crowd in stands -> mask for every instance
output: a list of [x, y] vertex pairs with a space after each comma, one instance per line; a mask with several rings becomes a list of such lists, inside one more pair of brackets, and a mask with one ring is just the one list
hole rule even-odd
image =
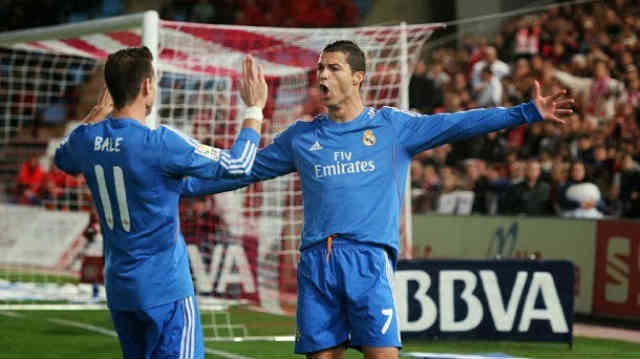
[[102, 1], [72, 0], [59, 1], [53, 0], [0, 0], [0, 31], [17, 30], [37, 27], [57, 25], [82, 21], [98, 18], [103, 18], [122, 14], [124, 10], [124, 0], [100, 0]]
[[[298, 0], [294, 1], [282, 0], [165, 0], [160, 2], [161, 6], [158, 10], [162, 19], [166, 20], [221, 24], [230, 24], [260, 26], [316, 27], [331, 27], [356, 26], [372, 5], [372, 0]], [[73, 0], [60, 1], [50, 0], [0, 0], [0, 31], [14, 30], [76, 22], [99, 18], [104, 18], [123, 14], [126, 10], [126, 0], [105, 0], [95, 1]]]
[[77, 210], [81, 209], [88, 210], [90, 209], [88, 204], [90, 199], [89, 194], [84, 189], [85, 181], [83, 176], [75, 176], [69, 175], [59, 169], [55, 166], [48, 164], [42, 165], [39, 157], [35, 156], [23, 163], [20, 169], [14, 186], [9, 188], [10, 193], [14, 195], [15, 202], [19, 204], [32, 205], [42, 205], [50, 209], [63, 210]]
[[640, 83], [637, 66], [640, 52], [640, 8], [634, 0], [616, 0], [577, 5], [554, 7], [542, 13], [517, 18], [506, 22], [499, 34], [490, 37], [469, 35], [460, 49], [442, 48], [433, 51], [428, 59], [417, 64], [410, 84], [411, 108], [424, 113], [452, 112], [479, 107], [512, 106], [529, 100], [534, 80], [539, 80], [546, 95], [566, 88], [575, 100], [574, 114], [566, 119], [566, 125], [542, 123], [505, 130], [427, 151], [416, 157], [411, 166], [414, 213], [433, 211], [441, 213], [549, 216], [554, 215], [583, 218], [620, 217], [640, 218]]
[[356, 26], [363, 15], [367, 12], [371, 5], [371, 0], [299, 0], [295, 1], [275, 0], [170, 0], [161, 10], [160, 17], [167, 20], [207, 23], [261, 26], [310, 27], [333, 27]]

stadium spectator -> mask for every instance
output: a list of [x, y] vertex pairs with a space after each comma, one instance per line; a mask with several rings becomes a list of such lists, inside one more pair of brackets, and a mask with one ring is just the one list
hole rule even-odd
[[441, 105], [442, 97], [441, 89], [440, 88], [433, 79], [428, 77], [426, 64], [421, 59], [416, 63], [415, 68], [410, 80], [409, 87], [409, 107], [423, 113], [432, 113], [435, 108]]
[[191, 8], [190, 16], [190, 20], [194, 22], [209, 23], [213, 22], [216, 16], [216, 10], [209, 0], [198, 0], [195, 5]]
[[470, 214], [473, 207], [474, 196], [474, 192], [460, 188], [460, 179], [458, 173], [451, 167], [445, 166], [440, 169], [439, 177], [441, 178], [441, 183], [440, 190], [437, 196], [436, 205], [436, 212], [440, 214], [451, 214], [466, 215]]
[[502, 84], [494, 74], [489, 66], [486, 66], [481, 70], [480, 81], [475, 84], [474, 89], [476, 94], [475, 101], [478, 106], [485, 107], [494, 107], [502, 104], [503, 90]]
[[[427, 74], [427, 78], [431, 79], [434, 83], [437, 88], [441, 89], [449, 84], [451, 80], [451, 76], [445, 72], [442, 64], [440, 61], [436, 61], [430, 65]], [[423, 63], [424, 63], [424, 60], [418, 60]]]
[[45, 182], [45, 173], [40, 164], [40, 158], [36, 156], [32, 156], [29, 161], [26, 161], [22, 164], [16, 180], [16, 188], [15, 192], [18, 194], [18, 203], [25, 204], [37, 204], [40, 202], [39, 198], [40, 192]]
[[524, 135], [524, 139], [522, 145], [520, 149], [520, 154], [525, 158], [536, 157], [540, 155], [541, 151], [541, 145], [543, 138], [543, 134], [544, 124], [533, 124]]
[[595, 162], [594, 153], [594, 147], [592, 135], [587, 133], [583, 133], [578, 136], [576, 143], [576, 153], [573, 157], [578, 159], [587, 165], [591, 165]]
[[491, 132], [486, 134], [477, 153], [478, 157], [488, 162], [493, 163], [499, 163], [504, 161], [507, 150], [507, 144], [505, 138], [501, 134], [501, 132]]
[[473, 66], [472, 81], [472, 87], [477, 88], [482, 81], [483, 71], [487, 71], [486, 69], [499, 80], [510, 73], [510, 67], [504, 62], [497, 58], [497, 49], [493, 46], [487, 46], [484, 52], [484, 59], [478, 62]]
[[[416, 213], [422, 213], [435, 210], [437, 197], [440, 191], [441, 181], [435, 166], [431, 163], [426, 163], [422, 168], [422, 176], [416, 181], [419, 188], [416, 192], [415, 203], [411, 202]], [[411, 162], [416, 162], [420, 163], [417, 159]]]
[[610, 77], [606, 61], [601, 59], [597, 59], [594, 65], [594, 78], [583, 78], [577, 77], [567, 72], [556, 70], [553, 75], [564, 85], [569, 87], [580, 98], [584, 113], [586, 119], [596, 124], [600, 124], [609, 120], [613, 119], [615, 111], [615, 104], [623, 92], [623, 84], [619, 81]]
[[604, 206], [599, 188], [588, 180], [584, 163], [579, 161], [576, 161], [571, 164], [569, 171], [569, 178], [565, 184], [560, 189], [558, 201], [559, 208], [563, 217], [580, 218], [601, 218], [603, 215], [602, 210]]
[[516, 38], [514, 51], [517, 56], [530, 56], [539, 53], [539, 48], [541, 29], [539, 23], [535, 17], [525, 16], [519, 20], [518, 28], [515, 37]]
[[640, 107], [640, 78], [637, 73], [637, 68], [633, 65], [628, 65], [624, 73], [624, 80], [626, 88], [622, 96], [620, 97], [619, 102], [623, 107], [621, 112], [625, 115], [632, 115], [637, 112]]
[[487, 214], [491, 205], [491, 197], [489, 194], [490, 190], [489, 185], [489, 181], [487, 176], [488, 168], [485, 161], [481, 159], [467, 159], [464, 163], [464, 174], [461, 180], [462, 186], [465, 189], [473, 192], [473, 201], [471, 211], [474, 213]]
[[522, 214], [536, 216], [544, 216], [550, 214], [550, 185], [540, 179], [541, 169], [540, 162], [536, 159], [531, 159], [526, 162], [526, 173], [524, 181], [509, 188], [508, 192], [504, 196], [504, 206], [502, 213], [515, 215]]
[[632, 218], [636, 218], [640, 217], [640, 168], [630, 153], [626, 153], [621, 156], [622, 160], [619, 172], [615, 175], [616, 178], [614, 183], [619, 183], [619, 188], [620, 197], [622, 204], [623, 216]]
[[593, 181], [599, 188], [603, 189], [610, 188], [613, 184], [613, 179], [615, 171], [615, 158], [608, 158], [607, 150], [604, 144], [593, 146], [593, 161], [589, 166], [589, 171], [592, 175]]

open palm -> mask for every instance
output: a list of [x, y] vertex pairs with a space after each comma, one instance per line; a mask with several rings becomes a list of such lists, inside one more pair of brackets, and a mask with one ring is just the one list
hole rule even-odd
[[549, 96], [545, 97], [542, 96], [539, 82], [535, 80], [534, 87], [533, 101], [538, 109], [544, 120], [552, 121], [558, 123], [564, 124], [566, 122], [561, 117], [567, 116], [573, 113], [572, 107], [574, 102], [573, 98], [563, 98], [566, 94], [566, 90], [563, 90]]

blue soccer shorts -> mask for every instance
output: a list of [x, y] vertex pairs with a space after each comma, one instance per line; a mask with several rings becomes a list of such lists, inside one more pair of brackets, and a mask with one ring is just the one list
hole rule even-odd
[[114, 326], [119, 338], [124, 358], [204, 358], [204, 349], [202, 331], [196, 299], [192, 296], [171, 303], [150, 308], [145, 310], [129, 311], [110, 311]]
[[402, 347], [393, 292], [393, 270], [386, 251], [382, 247], [360, 243], [339, 238], [334, 238], [302, 251], [298, 269], [297, 331], [296, 335], [295, 352], [299, 354], [307, 354], [331, 348], [345, 343], [349, 346], [359, 349], [363, 346], [374, 347]]

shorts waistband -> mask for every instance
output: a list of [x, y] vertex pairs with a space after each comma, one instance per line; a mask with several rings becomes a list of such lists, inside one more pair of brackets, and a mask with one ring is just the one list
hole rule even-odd
[[355, 246], [359, 247], [366, 246], [376, 248], [381, 248], [386, 250], [388, 248], [384, 244], [378, 243], [366, 242], [362, 242], [345, 238], [338, 234], [334, 234], [312, 244], [308, 247], [302, 249], [302, 252], [305, 252], [309, 250], [320, 248], [327, 248], [329, 244], [329, 238], [331, 238], [331, 247], [334, 248], [337, 246], [344, 247]]

